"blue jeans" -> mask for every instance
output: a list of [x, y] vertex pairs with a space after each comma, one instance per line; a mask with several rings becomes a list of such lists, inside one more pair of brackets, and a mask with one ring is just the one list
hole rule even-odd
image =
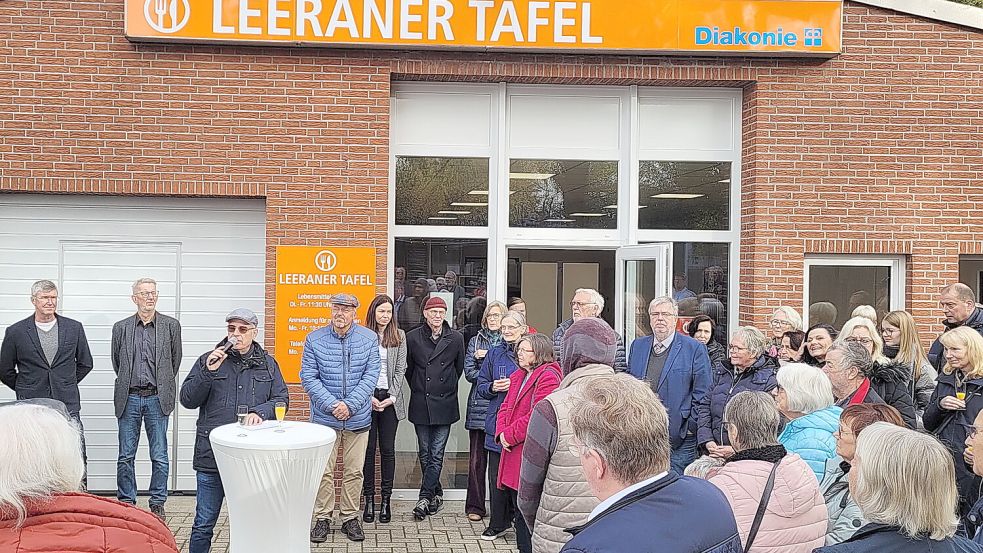
[[417, 424], [415, 427], [418, 440], [418, 455], [423, 476], [419, 495], [419, 499], [430, 499], [434, 497], [443, 495], [439, 479], [443, 464], [444, 454], [450, 431], [450, 425], [427, 425]]
[[695, 435], [688, 435], [683, 441], [679, 447], [671, 451], [670, 464], [671, 469], [680, 475], [683, 475], [685, 468], [697, 458], [697, 440]]
[[219, 473], [197, 471], [196, 512], [190, 538], [189, 553], [209, 553], [215, 526], [225, 497], [224, 487]]
[[141, 420], [145, 426], [149, 444], [149, 450], [152, 467], [150, 486], [150, 505], [163, 505], [167, 497], [167, 481], [169, 470], [169, 463], [167, 447], [167, 432], [169, 420], [163, 413], [157, 396], [144, 397], [132, 394], [128, 396], [125, 409], [119, 420], [119, 454], [117, 464], [117, 496], [120, 501], [132, 504], [136, 504], [137, 486], [134, 467], [135, 456], [139, 445]]

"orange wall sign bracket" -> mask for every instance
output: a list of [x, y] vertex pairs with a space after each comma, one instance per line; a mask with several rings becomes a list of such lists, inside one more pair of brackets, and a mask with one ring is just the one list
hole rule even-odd
[[299, 375], [304, 342], [309, 333], [330, 324], [331, 312], [329, 304], [332, 294], [347, 293], [356, 296], [360, 304], [354, 322], [364, 324], [368, 306], [376, 295], [376, 250], [372, 248], [277, 246], [276, 256], [274, 355], [288, 384], [300, 382]]
[[133, 41], [240, 43], [292, 46], [468, 49], [475, 50], [499, 49], [543, 52], [774, 55], [801, 56], [833, 56], [841, 50], [842, 0], [125, 0], [125, 34]]

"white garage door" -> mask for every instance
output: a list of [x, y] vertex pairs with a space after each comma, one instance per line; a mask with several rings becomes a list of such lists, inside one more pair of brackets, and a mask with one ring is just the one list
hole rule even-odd
[[[110, 361], [111, 330], [114, 322], [135, 313], [130, 286], [140, 276], [157, 279], [160, 296], [158, 311], [178, 317], [183, 327], [183, 357], [180, 378], [182, 382], [197, 356], [211, 349], [224, 335], [224, 316], [236, 307], [248, 307], [263, 319], [265, 270], [265, 205], [259, 200], [194, 199], [50, 195], [0, 194], [0, 334], [11, 324], [33, 314], [29, 289], [34, 280], [49, 279], [59, 285], [59, 313], [83, 322], [96, 367], [81, 384], [82, 418], [86, 433], [90, 490], [98, 491], [116, 490], [117, 427], [113, 404], [114, 373]], [[195, 476], [191, 466], [196, 412], [178, 407], [170, 422], [171, 489], [194, 490]], [[145, 435], [141, 436], [136, 468], [140, 490], [147, 490], [151, 473]], [[13, 399], [13, 392], [0, 384], [0, 401]]]

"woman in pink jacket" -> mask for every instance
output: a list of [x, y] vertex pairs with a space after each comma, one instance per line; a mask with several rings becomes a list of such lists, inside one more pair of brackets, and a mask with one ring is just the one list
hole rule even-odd
[[517, 495], [523, 446], [529, 421], [534, 406], [558, 387], [561, 379], [561, 367], [555, 362], [552, 341], [546, 335], [533, 334], [520, 339], [516, 349], [519, 370], [514, 371], [510, 377], [510, 383], [506, 397], [497, 414], [495, 439], [502, 447], [502, 451], [496, 486], [506, 492], [516, 530], [517, 549], [522, 553], [532, 553], [531, 536], [517, 505]]
[[[825, 504], [816, 479], [810, 467], [796, 454], [787, 452], [777, 439], [780, 415], [770, 394], [762, 392], [743, 392], [734, 396], [726, 405], [722, 424], [726, 427], [736, 453], [721, 467], [711, 471], [709, 480], [724, 493], [734, 513], [745, 550], [754, 553], [809, 553], [823, 545], [828, 522]], [[762, 516], [758, 517], [759, 505], [767, 500]]]

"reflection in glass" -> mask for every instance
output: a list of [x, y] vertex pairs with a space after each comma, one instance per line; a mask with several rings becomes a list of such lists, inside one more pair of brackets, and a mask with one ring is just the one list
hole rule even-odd
[[510, 227], [613, 229], [617, 226], [618, 181], [618, 161], [511, 160], [510, 165], [510, 192], [509, 201]]
[[639, 229], [676, 229], [729, 230], [729, 205], [731, 181], [731, 162], [644, 161], [640, 161], [639, 170]]
[[854, 309], [861, 305], [869, 305], [874, 307], [879, 321], [892, 309], [890, 305], [891, 271], [887, 266], [858, 266], [812, 265], [809, 270], [809, 324], [828, 323], [839, 329], [851, 316]]
[[679, 304], [679, 325], [680, 331], [694, 317], [701, 314], [709, 315], [716, 323], [716, 334], [713, 339], [726, 346], [729, 335], [727, 317], [729, 304], [727, 284], [728, 280], [728, 243], [699, 243], [681, 242], [673, 244], [673, 274], [672, 295]]
[[489, 162], [487, 158], [398, 157], [397, 157], [395, 176], [396, 198], [396, 225], [484, 226], [488, 222]]

